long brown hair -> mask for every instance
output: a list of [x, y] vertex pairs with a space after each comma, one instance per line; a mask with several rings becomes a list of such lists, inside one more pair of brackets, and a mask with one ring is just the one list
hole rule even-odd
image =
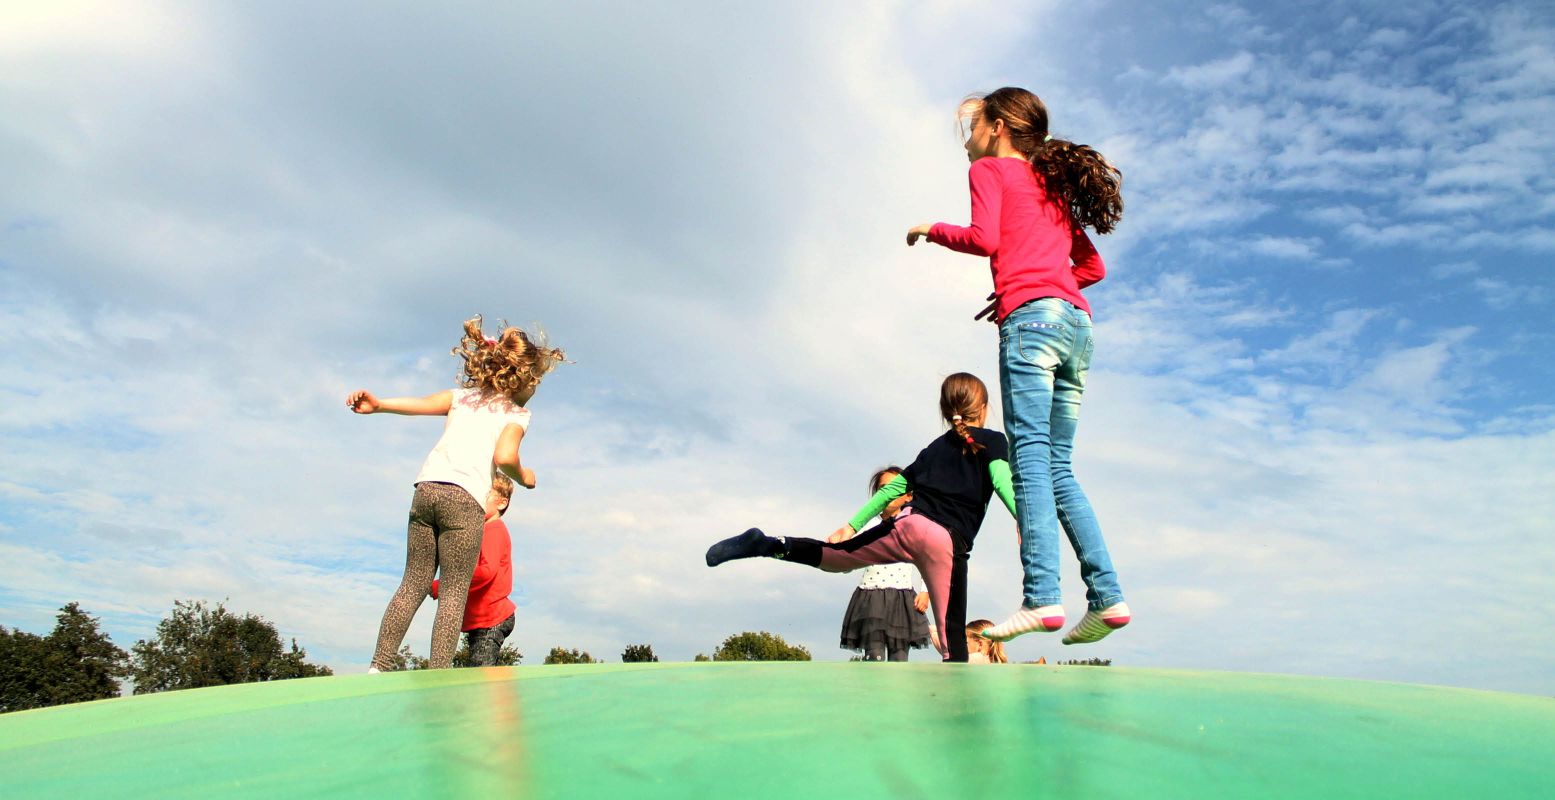
[[482, 331], [482, 317], [478, 315], [463, 322], [463, 334], [459, 346], [452, 350], [453, 354], [462, 358], [464, 363], [458, 384], [467, 388], [475, 388], [489, 394], [499, 394], [520, 405], [526, 402], [542, 378], [559, 363], [566, 361], [562, 349], [548, 347], [543, 334], [531, 334], [520, 328], [503, 325], [497, 337], [488, 339]]
[[1011, 145], [1027, 159], [1048, 193], [1068, 210], [1073, 224], [1079, 228], [1090, 228], [1099, 234], [1110, 233], [1121, 220], [1123, 212], [1122, 173], [1100, 153], [1089, 146], [1050, 136], [1048, 109], [1034, 93], [1017, 87], [1004, 87], [981, 97], [973, 96], [964, 101], [958, 113], [960, 119], [979, 113], [986, 125], [1002, 119], [1008, 131]]
[[988, 404], [988, 393], [985, 384], [978, 378], [970, 373], [960, 372], [947, 376], [942, 383], [939, 405], [943, 420], [952, 427], [960, 439], [963, 453], [978, 453], [986, 448], [968, 432], [968, 420]]

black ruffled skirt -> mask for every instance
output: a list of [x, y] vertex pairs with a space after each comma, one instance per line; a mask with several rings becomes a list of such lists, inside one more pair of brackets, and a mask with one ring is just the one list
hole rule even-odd
[[868, 651], [872, 646], [890, 651], [929, 647], [928, 617], [914, 608], [915, 591], [908, 589], [861, 589], [853, 592], [842, 622], [840, 645], [843, 649]]

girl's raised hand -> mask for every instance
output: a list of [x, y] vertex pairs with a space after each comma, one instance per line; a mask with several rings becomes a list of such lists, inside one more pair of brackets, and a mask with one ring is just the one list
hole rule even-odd
[[377, 398], [371, 393], [365, 390], [359, 390], [349, 395], [347, 399], [347, 406], [354, 412], [360, 414], [372, 414], [379, 410], [381, 406]]
[[929, 224], [921, 224], [910, 229], [907, 234], [906, 241], [908, 246], [913, 246], [919, 238], [927, 237], [932, 226]]
[[851, 525], [845, 524], [827, 537], [827, 543], [837, 543], [848, 540], [854, 536], [856, 532]]

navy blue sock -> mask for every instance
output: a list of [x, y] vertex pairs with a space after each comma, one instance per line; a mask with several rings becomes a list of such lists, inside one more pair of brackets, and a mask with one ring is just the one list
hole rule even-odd
[[739, 535], [720, 541], [709, 548], [706, 554], [706, 562], [709, 567], [714, 567], [726, 561], [745, 558], [779, 556], [785, 549], [781, 540], [766, 536], [759, 528], [752, 528]]

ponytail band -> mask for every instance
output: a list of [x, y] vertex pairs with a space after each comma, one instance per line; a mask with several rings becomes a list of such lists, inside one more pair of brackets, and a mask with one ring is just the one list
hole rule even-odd
[[961, 415], [957, 414], [959, 415], [953, 415], [952, 420], [952, 422], [958, 422], [962, 420], [962, 419]]
[[490, 337], [483, 337], [482, 347], [491, 347], [495, 346], [498, 342], [498, 340]]
[[969, 434], [965, 434], [964, 437], [965, 441], [969, 444], [975, 444], [973, 436]]
[[1044, 143], [1050, 142], [1053, 138], [1050, 133], [1044, 136]]

